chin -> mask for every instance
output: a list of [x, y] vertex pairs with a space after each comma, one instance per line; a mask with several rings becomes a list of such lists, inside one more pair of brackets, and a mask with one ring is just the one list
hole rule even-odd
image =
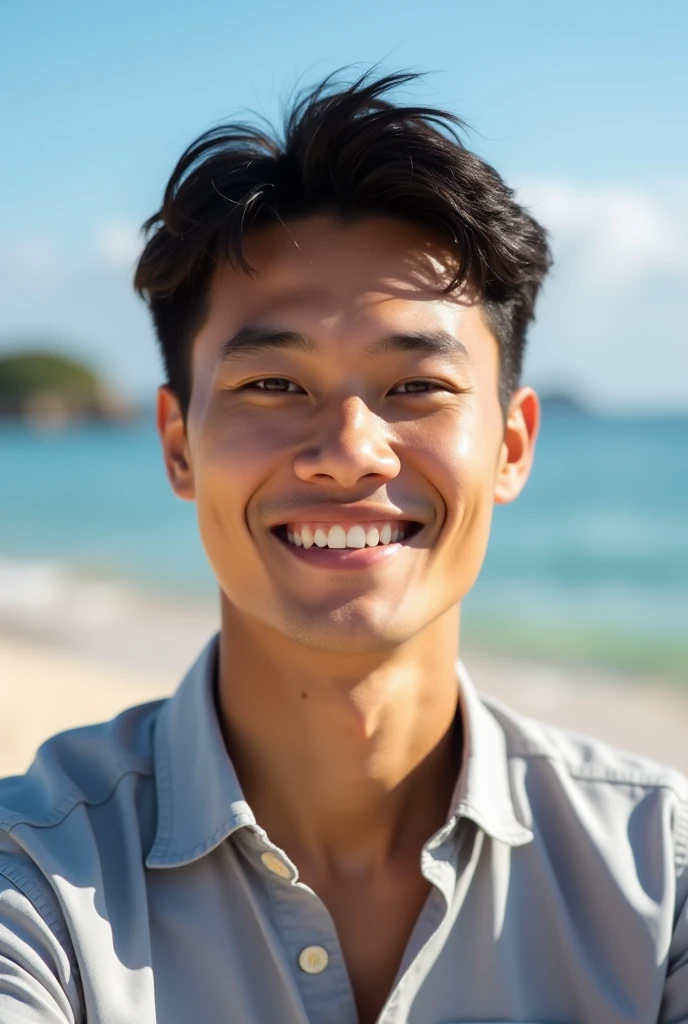
[[282, 632], [291, 639], [307, 647], [336, 654], [360, 655], [380, 653], [398, 646], [410, 638], [416, 631], [388, 614], [366, 615], [346, 607], [327, 614], [292, 616], [282, 624]]

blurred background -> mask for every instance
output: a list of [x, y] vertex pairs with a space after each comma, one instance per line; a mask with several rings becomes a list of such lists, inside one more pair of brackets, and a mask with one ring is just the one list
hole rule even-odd
[[581, 0], [574, 6], [546, 2], [351, 0], [346, 4], [197, 2], [119, 0], [117, 6], [29, 0], [3, 6], [0, 63], [0, 684], [6, 699], [19, 694], [0, 739], [12, 769], [45, 732], [173, 684], [216, 623], [214, 586], [195, 531], [194, 511], [168, 492], [153, 426], [152, 403], [162, 372], [146, 311], [130, 287], [143, 220], [157, 208], [167, 177], [182, 150], [200, 131], [249, 109], [274, 120], [291, 92], [344, 65], [427, 71], [405, 96], [452, 109], [472, 126], [466, 143], [495, 166], [550, 231], [556, 263], [530, 337], [525, 379], [543, 396], [544, 421], [532, 480], [516, 504], [497, 509], [487, 561], [477, 586], [465, 603], [462, 651], [479, 685], [539, 714], [688, 766], [682, 738], [688, 719], [688, 223], [688, 74], [685, 61], [688, 7], [682, 0]]

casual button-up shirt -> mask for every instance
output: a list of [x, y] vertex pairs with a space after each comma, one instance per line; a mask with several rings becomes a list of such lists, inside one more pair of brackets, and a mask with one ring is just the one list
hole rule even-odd
[[[333, 921], [316, 893], [299, 881], [298, 868], [270, 839], [248, 806], [224, 744], [215, 706], [217, 641], [210, 644], [172, 698], [126, 711], [111, 723], [72, 731], [46, 742], [26, 775], [0, 782], [0, 1021], [4, 1024], [190, 1024], [356, 1024], [355, 1002]], [[444, 1024], [518, 1021], [557, 1024], [688, 1023], [688, 782], [679, 773], [532, 721], [478, 695], [462, 667], [458, 667], [465, 750], [446, 824], [424, 845], [419, 868], [432, 887], [409, 941], [378, 1024]]]

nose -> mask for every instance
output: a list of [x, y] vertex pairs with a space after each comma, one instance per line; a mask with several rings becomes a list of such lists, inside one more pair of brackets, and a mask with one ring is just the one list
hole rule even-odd
[[295, 459], [294, 467], [297, 477], [306, 482], [324, 482], [328, 480], [343, 488], [351, 488], [367, 477], [389, 480], [395, 477], [400, 469], [400, 460], [390, 445], [384, 421], [374, 414], [359, 397], [349, 397], [341, 403], [337, 409], [329, 409], [327, 423], [320, 423], [315, 441], [305, 446]]

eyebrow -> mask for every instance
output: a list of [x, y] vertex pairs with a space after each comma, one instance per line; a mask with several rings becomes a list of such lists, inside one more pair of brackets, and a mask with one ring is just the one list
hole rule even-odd
[[249, 325], [242, 328], [231, 338], [224, 343], [220, 351], [219, 362], [230, 362], [235, 359], [258, 354], [267, 351], [282, 349], [300, 350], [306, 352], [314, 352], [317, 347], [316, 343], [310, 338], [295, 332], [261, 326]]
[[449, 332], [442, 330], [406, 333], [396, 333], [382, 338], [368, 346], [365, 351], [367, 355], [376, 356], [396, 352], [421, 352], [431, 355], [457, 355], [470, 360], [470, 354], [461, 341]]
[[[229, 362], [268, 351], [291, 350], [314, 353], [318, 350], [318, 343], [309, 336], [296, 332], [256, 325], [249, 325], [242, 328], [222, 345], [219, 357], [220, 362]], [[372, 357], [398, 352], [420, 352], [425, 354], [457, 356], [470, 360], [469, 352], [460, 340], [446, 330], [388, 334], [365, 347], [365, 354]]]

